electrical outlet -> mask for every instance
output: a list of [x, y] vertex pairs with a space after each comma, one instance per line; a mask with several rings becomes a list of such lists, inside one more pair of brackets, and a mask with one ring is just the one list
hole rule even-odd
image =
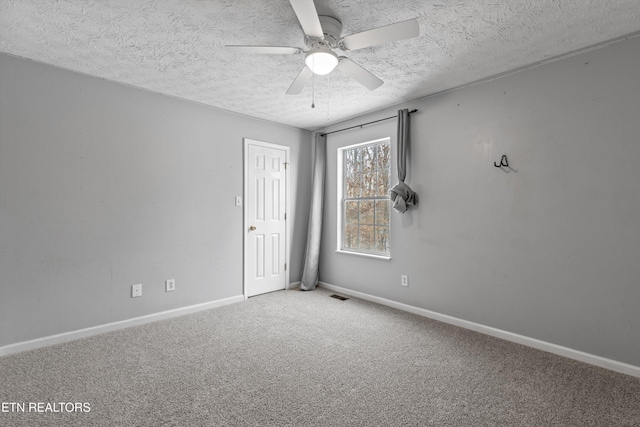
[[137, 285], [132, 285], [132, 294], [131, 296], [132, 298], [141, 297], [142, 293], [142, 284], [135, 284]]
[[406, 275], [401, 275], [401, 285], [407, 287], [409, 286], [408, 280], [408, 276]]
[[166, 292], [170, 292], [175, 290], [175, 279], [169, 279], [165, 281], [165, 286]]

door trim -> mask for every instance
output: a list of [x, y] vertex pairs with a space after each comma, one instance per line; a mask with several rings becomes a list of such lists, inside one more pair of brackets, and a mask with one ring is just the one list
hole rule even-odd
[[291, 196], [290, 191], [290, 173], [291, 169], [290, 158], [290, 147], [282, 145], [247, 138], [243, 138], [244, 161], [243, 166], [243, 223], [242, 227], [243, 237], [243, 293], [245, 301], [248, 298], [247, 291], [248, 266], [246, 261], [247, 257], [248, 243], [249, 233], [247, 232], [249, 226], [247, 206], [246, 202], [248, 194], [248, 149], [249, 145], [271, 148], [285, 151], [285, 161], [288, 165], [285, 169], [285, 212], [286, 216], [285, 223], [285, 261], [286, 265], [285, 276], [285, 290], [289, 290], [290, 274], [290, 268], [291, 226], [292, 220], [290, 205]]

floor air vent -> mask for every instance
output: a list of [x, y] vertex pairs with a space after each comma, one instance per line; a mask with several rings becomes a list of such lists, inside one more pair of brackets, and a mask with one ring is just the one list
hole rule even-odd
[[335, 294], [331, 295], [330, 297], [343, 301], [348, 300], [349, 298]]

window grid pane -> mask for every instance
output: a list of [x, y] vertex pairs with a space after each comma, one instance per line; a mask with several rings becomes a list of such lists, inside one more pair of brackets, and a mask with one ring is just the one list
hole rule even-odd
[[343, 198], [342, 211], [343, 223], [342, 248], [359, 252], [384, 254], [389, 255], [389, 219], [391, 205], [388, 194], [390, 183], [390, 144], [386, 141], [381, 143], [371, 144], [343, 150]]

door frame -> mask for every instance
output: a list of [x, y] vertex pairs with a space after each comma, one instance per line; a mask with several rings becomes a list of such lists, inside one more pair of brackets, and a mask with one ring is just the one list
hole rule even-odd
[[291, 168], [290, 159], [290, 147], [282, 145], [247, 138], [243, 138], [244, 161], [243, 166], [244, 171], [243, 194], [243, 293], [245, 301], [248, 297], [247, 292], [247, 279], [249, 275], [247, 270], [249, 267], [246, 262], [247, 258], [247, 252], [249, 248], [248, 241], [249, 236], [248, 229], [249, 225], [248, 216], [247, 205], [246, 201], [248, 196], [248, 152], [249, 145], [253, 145], [268, 148], [276, 149], [285, 151], [285, 218], [285, 261], [286, 265], [285, 274], [285, 290], [289, 290], [290, 274], [290, 270], [291, 222], [291, 215], [290, 202], [291, 198], [290, 189], [290, 172]]

